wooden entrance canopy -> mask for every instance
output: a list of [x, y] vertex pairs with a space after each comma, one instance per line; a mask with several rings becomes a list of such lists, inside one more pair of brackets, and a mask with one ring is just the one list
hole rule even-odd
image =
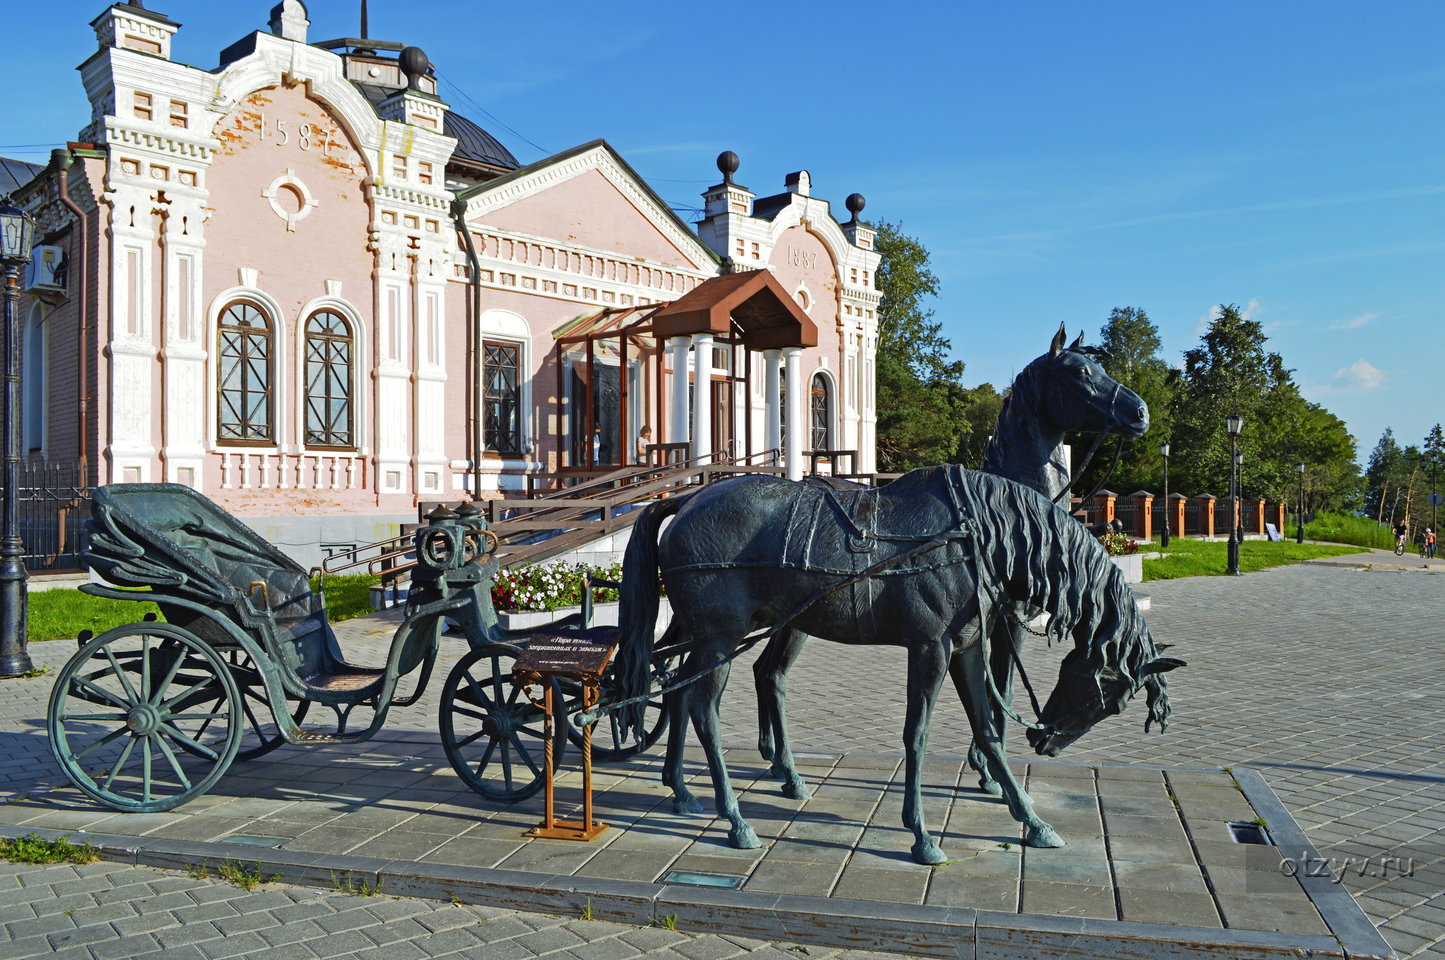
[[818, 342], [817, 328], [769, 270], [758, 270], [710, 278], [682, 297], [667, 304], [651, 317], [652, 334], [660, 339], [706, 333], [729, 339], [737, 330], [742, 343], [753, 350], [816, 346]]

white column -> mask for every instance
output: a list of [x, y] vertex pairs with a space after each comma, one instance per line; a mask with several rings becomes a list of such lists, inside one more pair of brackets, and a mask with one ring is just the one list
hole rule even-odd
[[694, 356], [693, 447], [693, 452], [699, 463], [711, 462], [712, 443], [711, 428], [711, 405], [710, 374], [712, 366], [712, 352], [714, 339], [711, 333], [701, 333], [693, 335]]
[[672, 379], [673, 384], [670, 413], [668, 443], [687, 442], [690, 437], [690, 430], [688, 400], [688, 358], [691, 341], [690, 337], [675, 337], [668, 340], [668, 346], [671, 357], [670, 364], [673, 370]]
[[790, 347], [783, 350], [786, 365], [788, 389], [787, 394], [787, 418], [788, 428], [784, 452], [789, 480], [799, 481], [803, 478], [804, 470], [802, 451], [802, 439], [809, 426], [805, 420], [803, 401], [807, 394], [806, 386], [803, 381], [801, 364], [802, 347]]
[[778, 349], [763, 350], [764, 368], [764, 392], [767, 414], [767, 449], [779, 450], [782, 445], [781, 368], [782, 362], [782, 350]]

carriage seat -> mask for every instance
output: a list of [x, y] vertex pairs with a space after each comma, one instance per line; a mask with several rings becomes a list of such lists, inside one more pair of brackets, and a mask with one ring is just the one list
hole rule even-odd
[[348, 691], [361, 689], [373, 683], [386, 672], [383, 668], [370, 668], [347, 663], [334, 655], [327, 656], [330, 639], [325, 612], [323, 608], [304, 616], [276, 619], [275, 624], [279, 644], [292, 648], [299, 661], [297, 675], [308, 687], [332, 691]]

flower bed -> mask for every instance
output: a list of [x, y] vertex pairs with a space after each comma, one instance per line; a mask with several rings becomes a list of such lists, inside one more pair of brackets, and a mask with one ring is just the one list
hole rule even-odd
[[[621, 580], [621, 566], [595, 567], [585, 564], [558, 563], [500, 571], [493, 580], [492, 596], [497, 612], [538, 611], [551, 612], [580, 605], [588, 574], [616, 582]], [[593, 603], [616, 602], [619, 598], [617, 590], [592, 587]]]
[[1104, 546], [1110, 556], [1126, 556], [1138, 553], [1141, 545], [1124, 533], [1108, 533], [1098, 538], [1099, 542]]

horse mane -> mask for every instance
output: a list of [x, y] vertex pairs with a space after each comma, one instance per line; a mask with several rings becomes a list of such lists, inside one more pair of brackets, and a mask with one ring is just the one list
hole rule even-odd
[[[1120, 569], [1104, 548], [1078, 521], [1027, 486], [956, 466], [949, 469], [964, 512], [976, 527], [983, 570], [995, 583], [979, 585], [1008, 599], [1043, 609], [1049, 616], [1046, 632], [1050, 640], [1072, 634], [1076, 647], [1087, 650], [1088, 661], [1097, 678], [1104, 669], [1112, 667], [1137, 688], [1142, 679], [1141, 668], [1158, 657], [1154, 641]], [[1069, 572], [1067, 577], [1056, 576], [1060, 570]]]

